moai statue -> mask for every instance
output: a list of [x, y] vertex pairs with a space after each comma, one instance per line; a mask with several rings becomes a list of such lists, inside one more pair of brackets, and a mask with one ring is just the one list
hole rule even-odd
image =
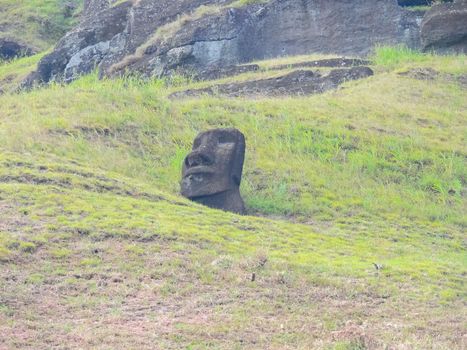
[[240, 194], [239, 188], [241, 181], [245, 152], [245, 139], [243, 134], [236, 129], [230, 128], [226, 129], [215, 129], [200, 133], [194, 140], [192, 151], [185, 159], [183, 165], [181, 188], [181, 194], [186, 197], [195, 202], [214, 208], [241, 214], [245, 213], [245, 206]]

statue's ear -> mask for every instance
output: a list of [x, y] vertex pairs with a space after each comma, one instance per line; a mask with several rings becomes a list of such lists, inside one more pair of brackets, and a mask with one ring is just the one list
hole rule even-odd
[[234, 182], [237, 186], [239, 186], [241, 182], [242, 173], [245, 154], [245, 139], [243, 135], [243, 134], [238, 131], [237, 130], [237, 135], [236, 150], [234, 163], [234, 167], [232, 173], [232, 178]]

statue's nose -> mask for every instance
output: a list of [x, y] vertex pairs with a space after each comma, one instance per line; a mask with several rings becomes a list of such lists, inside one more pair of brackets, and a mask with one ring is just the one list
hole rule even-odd
[[214, 161], [214, 157], [207, 152], [199, 151], [194, 151], [188, 155], [185, 160], [186, 166], [190, 168], [192, 167], [199, 166], [205, 166], [212, 165]]

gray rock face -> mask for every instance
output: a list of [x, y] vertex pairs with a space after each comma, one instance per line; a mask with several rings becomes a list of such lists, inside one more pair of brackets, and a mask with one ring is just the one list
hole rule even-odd
[[110, 41], [106, 41], [104, 42], [100, 42], [94, 45], [85, 48], [81, 50], [71, 57], [65, 68], [64, 73], [64, 81], [70, 81], [81, 74], [90, 73], [93, 68], [97, 66], [110, 51]]
[[22, 85], [27, 86], [54, 81], [70, 81], [82, 74], [89, 73], [108, 55], [113, 53], [118, 47], [118, 39], [126, 27], [128, 13], [131, 6], [130, 2], [125, 2], [113, 7], [106, 7], [101, 4], [108, 1], [91, 0], [91, 2], [87, 3], [89, 15], [85, 17], [79, 26], [67, 34], [60, 40], [51, 54], [47, 55], [39, 62], [37, 70], [29, 76]]
[[436, 5], [431, 8], [426, 15], [421, 26], [421, 36], [423, 48], [426, 51], [434, 50], [440, 52], [444, 52], [467, 53], [467, 0], [458, 0], [453, 3], [449, 3]]
[[418, 47], [418, 29], [416, 18], [413, 13], [406, 12], [398, 6], [395, 1], [377, 0], [336, 0], [282, 1], [278, 0], [273, 7], [266, 8], [259, 16], [258, 23], [254, 23], [245, 32], [241, 41], [241, 51], [246, 59], [302, 54], [310, 52], [335, 53], [339, 54], [362, 55], [369, 53], [375, 44], [391, 44], [404, 43], [411, 47]]
[[226, 67], [259, 59], [290, 55], [314, 53], [329, 53], [349, 55], [365, 55], [377, 44], [404, 44], [416, 49], [420, 44], [419, 31], [420, 15], [399, 7], [396, 0], [286, 0], [254, 1], [247, 5], [240, 5], [236, 0], [135, 0], [113, 3], [106, 0], [86, 0], [83, 22], [60, 41], [54, 51], [40, 62], [36, 74], [29, 77], [27, 84], [47, 82], [53, 80], [70, 80], [99, 66], [100, 76], [113, 76], [130, 72], [137, 72], [147, 76], [157, 76], [168, 75], [175, 71], [199, 72], [218, 67]]

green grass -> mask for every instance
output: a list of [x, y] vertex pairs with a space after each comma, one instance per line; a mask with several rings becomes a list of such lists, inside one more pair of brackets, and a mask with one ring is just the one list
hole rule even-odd
[[[395, 346], [450, 349], [461, 348], [465, 320], [458, 312], [464, 308], [466, 262], [465, 245], [466, 174], [465, 145], [467, 104], [458, 77], [467, 73], [466, 56], [423, 55], [400, 48], [378, 48], [374, 58], [375, 77], [348, 83], [340, 90], [312, 97], [272, 99], [230, 99], [215, 97], [172, 101], [166, 97], [176, 89], [199, 86], [199, 82], [177, 87], [161, 80], [143, 81], [134, 78], [98, 81], [95, 75], [86, 76], [67, 86], [53, 85], [32, 91], [0, 96], [0, 210], [4, 221], [0, 221], [0, 326], [7, 348], [37, 348], [71, 339], [75, 347], [223, 349], [251, 348], [292, 349], [368, 349]], [[234, 126], [246, 134], [247, 150], [242, 190], [250, 216], [243, 217], [201, 207], [178, 196], [181, 165], [195, 135], [203, 129]], [[433, 80], [419, 80], [399, 73], [429, 67], [440, 72]], [[377, 272], [372, 263], [384, 266]], [[62, 299], [52, 303], [58, 292]]]
[[4, 92], [13, 92], [18, 89], [22, 82], [36, 67], [39, 61], [44, 55], [46, 53], [43, 53], [28, 57], [16, 59], [12, 61], [6, 62], [0, 62], [0, 89]]
[[[48, 49], [72, 27], [77, 22], [77, 15], [81, 9], [83, 0], [0, 0], [0, 28], [2, 28], [0, 36], [13, 38], [31, 46], [40, 51]], [[73, 4], [76, 8], [74, 13], [66, 14], [66, 4]]]
[[465, 55], [451, 56], [440, 56], [433, 53], [421, 53], [401, 45], [402, 46], [392, 47], [384, 46], [375, 48], [375, 52], [373, 60], [377, 67], [383, 67], [387, 69], [405, 69], [408, 67], [415, 67], [419, 68], [426, 67], [432, 67], [436, 70], [447, 73], [461, 74], [465, 73], [466, 60]]

